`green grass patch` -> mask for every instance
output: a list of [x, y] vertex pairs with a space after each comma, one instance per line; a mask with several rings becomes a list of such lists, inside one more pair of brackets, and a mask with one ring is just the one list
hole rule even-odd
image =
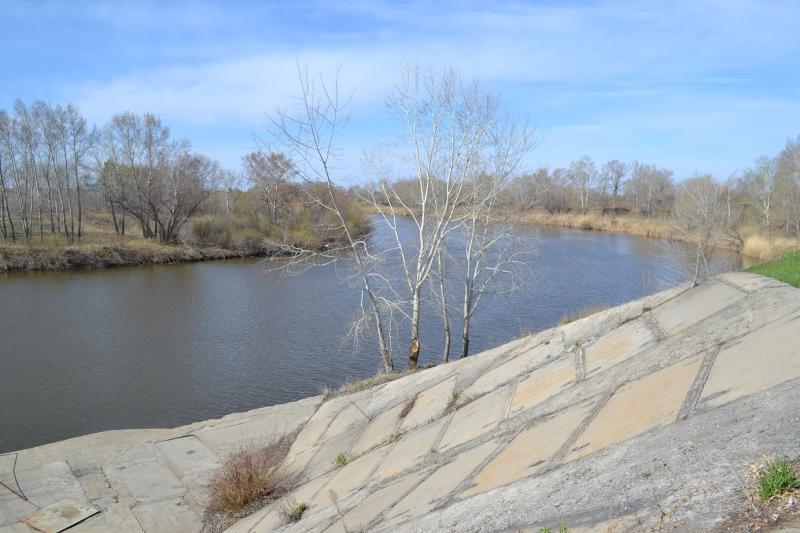
[[780, 259], [752, 266], [746, 270], [750, 272], [768, 276], [796, 287], [800, 287], [800, 251], [795, 251], [787, 254]]
[[763, 501], [767, 501], [788, 491], [800, 488], [800, 480], [791, 463], [786, 459], [777, 457], [768, 461], [757, 479], [756, 487], [759, 498]]
[[346, 465], [354, 459], [353, 455], [343, 452], [339, 452], [335, 458], [334, 463], [336, 468], [340, 468]]
[[[564, 519], [562, 518], [559, 523], [558, 533], [568, 533], [569, 531], [567, 527]], [[539, 529], [539, 533], [553, 533], [553, 530], [549, 526], [545, 526]]]

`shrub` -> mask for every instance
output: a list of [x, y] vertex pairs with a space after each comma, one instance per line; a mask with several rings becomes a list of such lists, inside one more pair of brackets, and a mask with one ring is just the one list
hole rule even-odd
[[298, 502], [295, 500], [291, 500], [281, 508], [280, 513], [283, 518], [288, 522], [295, 522], [299, 521], [304, 513], [308, 509], [308, 505], [304, 502]]
[[759, 475], [756, 482], [756, 487], [758, 496], [761, 501], [767, 501], [774, 497], [789, 491], [800, 488], [800, 481], [791, 463], [783, 458], [776, 457], [767, 461]]
[[280, 466], [288, 451], [292, 441], [285, 437], [276, 440], [265, 446], [260, 447], [253, 444], [245, 445], [222, 465], [209, 484], [209, 496], [208, 511], [213, 513], [234, 514], [243, 510], [252, 503], [279, 496], [284, 489], [283, 482], [279, 470]]

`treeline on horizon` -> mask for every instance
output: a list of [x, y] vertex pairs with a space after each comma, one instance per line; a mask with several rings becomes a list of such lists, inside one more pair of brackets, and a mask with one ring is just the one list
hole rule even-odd
[[[180, 242], [227, 247], [254, 253], [269, 246], [268, 241], [296, 241], [308, 246], [321, 246], [338, 237], [327, 229], [330, 216], [324, 206], [309, 203], [309, 190], [322, 185], [296, 181], [293, 163], [283, 156], [256, 150], [243, 157], [243, 173], [224, 169], [214, 160], [191, 149], [190, 141], [174, 138], [168, 128], [156, 114], [119, 112], [101, 127], [90, 125], [74, 105], [53, 105], [40, 101], [27, 105], [18, 99], [10, 112], [0, 108], [0, 237], [8, 242], [45, 243], [93, 242], [99, 234], [110, 233], [121, 238], [141, 238], [167, 244]], [[339, 191], [353, 226], [366, 230], [367, 218], [345, 191]]]
[[[251, 251], [263, 249], [267, 243], [297, 243], [305, 247], [326, 245], [340, 238], [330, 220], [329, 209], [309, 199], [321, 197], [313, 189], [324, 185], [300, 180], [293, 161], [284, 154], [258, 149], [243, 156], [241, 171], [226, 170], [210, 158], [192, 150], [188, 140], [173, 139], [169, 129], [156, 114], [121, 112], [101, 127], [90, 126], [74, 105], [51, 105], [38, 100], [29, 106], [18, 99], [10, 112], [0, 109], [0, 235], [7, 241], [43, 242], [47, 236], [73, 243], [85, 238], [88, 217], [90, 230], [97, 230], [97, 212], [107, 215], [110, 231], [122, 237], [131, 235], [164, 243], [183, 242]], [[705, 174], [678, 181], [671, 170], [637, 161], [626, 163], [615, 159], [599, 166], [588, 157], [582, 157], [565, 168], [542, 168], [510, 178], [498, 196], [498, 210], [513, 212], [539, 211], [549, 215], [594, 213], [668, 220], [686, 182], [708, 178], [717, 184], [724, 215], [723, 231], [734, 246], [741, 248], [745, 232], [758, 232], [771, 242], [775, 235], [800, 238], [800, 135], [773, 156], [759, 156], [747, 170], [722, 181]], [[356, 186], [338, 191], [353, 229], [366, 232], [369, 219], [357, 198], [364, 196], [365, 187]], [[394, 181], [393, 188], [412, 206], [416, 201], [415, 179]]]

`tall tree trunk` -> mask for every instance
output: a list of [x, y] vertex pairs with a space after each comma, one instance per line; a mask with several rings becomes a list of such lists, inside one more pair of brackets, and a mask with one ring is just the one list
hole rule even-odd
[[441, 247], [437, 253], [437, 265], [440, 289], [440, 302], [442, 311], [442, 315], [444, 335], [444, 345], [442, 357], [442, 363], [448, 363], [451, 345], [451, 332], [447, 306], [446, 285], [446, 274], [442, 257]]
[[421, 349], [419, 337], [420, 308], [421, 304], [421, 292], [418, 285], [413, 295], [411, 325], [411, 334], [410, 351], [408, 365], [408, 369], [413, 370], [417, 368]]

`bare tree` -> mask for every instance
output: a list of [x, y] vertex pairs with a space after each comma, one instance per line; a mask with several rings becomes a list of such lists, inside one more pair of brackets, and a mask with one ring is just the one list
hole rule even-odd
[[753, 167], [746, 172], [743, 179], [745, 188], [751, 197], [759, 215], [760, 223], [767, 235], [768, 241], [772, 242], [774, 220], [773, 215], [777, 190], [777, 164], [775, 159], [765, 156], [761, 156], [755, 162]]
[[587, 155], [571, 164], [568, 173], [569, 178], [578, 197], [578, 205], [581, 214], [587, 214], [589, 207], [590, 194], [597, 181], [597, 172], [595, 164]]
[[351, 226], [344, 208], [340, 201], [340, 192], [336, 182], [335, 170], [338, 157], [337, 136], [349, 119], [349, 101], [340, 97], [339, 91], [338, 74], [330, 84], [320, 76], [311, 76], [307, 69], [298, 65], [298, 77], [300, 93], [293, 111], [279, 110], [271, 119], [272, 137], [290, 159], [297, 162], [297, 178], [310, 185], [320, 184], [322, 186], [303, 188], [310, 202], [333, 215], [334, 229], [343, 236], [344, 246], [315, 250], [284, 244], [284, 251], [291, 254], [295, 265], [317, 261], [328, 264], [347, 258], [351, 259], [355, 267], [361, 290], [361, 319], [356, 321], [354, 328], [356, 338], [361, 330], [374, 322], [384, 372], [394, 372], [394, 365], [390, 348], [389, 332], [385, 317], [388, 312], [386, 300], [378, 293], [379, 276], [375, 275], [373, 265], [377, 259], [371, 254], [367, 242]]
[[697, 285], [699, 281], [710, 274], [710, 260], [715, 247], [719, 244], [725, 215], [723, 194], [720, 186], [711, 175], [699, 175], [684, 181], [681, 185], [676, 199], [674, 211], [671, 217], [671, 223], [674, 229], [685, 238], [688, 243], [689, 254], [693, 262], [692, 285]]
[[603, 165], [602, 172], [602, 180], [606, 183], [611, 195], [611, 209], [615, 215], [617, 211], [617, 201], [619, 194], [623, 187], [625, 175], [627, 174], [627, 164], [617, 160], [612, 160]]
[[294, 180], [297, 172], [291, 160], [284, 153], [270, 151], [267, 147], [248, 154], [242, 158], [246, 176], [253, 186], [257, 187], [261, 192], [264, 204], [267, 208], [268, 216], [271, 222], [278, 225], [279, 211], [287, 190], [287, 184]]

